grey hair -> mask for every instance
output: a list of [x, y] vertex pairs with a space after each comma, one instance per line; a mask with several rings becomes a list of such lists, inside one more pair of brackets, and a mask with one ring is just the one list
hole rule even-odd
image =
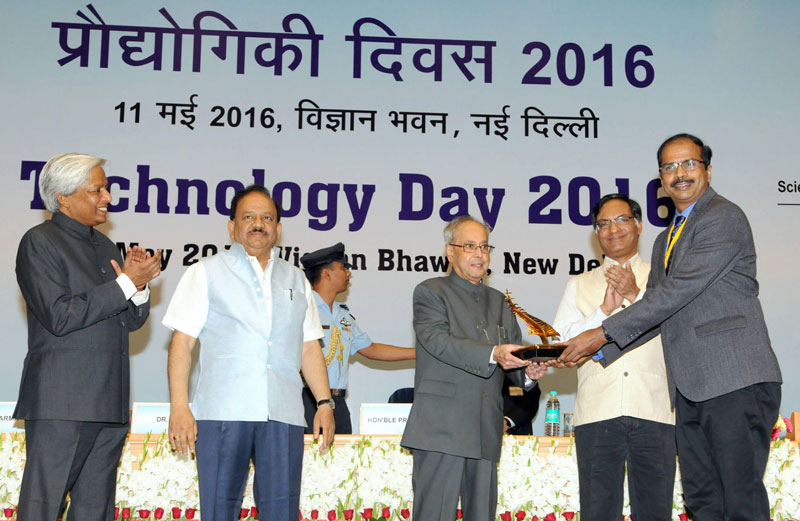
[[458, 227], [467, 222], [474, 222], [484, 227], [488, 237], [492, 230], [491, 226], [484, 222], [480, 221], [469, 215], [457, 216], [445, 226], [443, 234], [444, 236], [445, 244], [451, 244], [455, 239], [455, 235]]
[[97, 167], [101, 167], [106, 163], [105, 159], [78, 153], [68, 153], [54, 156], [46, 163], [40, 175], [39, 182], [39, 189], [40, 195], [48, 211], [55, 213], [61, 209], [57, 196], [62, 195], [67, 196], [73, 194], [88, 178], [91, 170]]

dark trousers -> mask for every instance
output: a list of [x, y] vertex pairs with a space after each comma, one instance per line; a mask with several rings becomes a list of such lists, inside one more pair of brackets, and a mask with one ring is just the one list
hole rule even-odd
[[579, 474], [580, 512], [582, 521], [618, 521], [622, 516], [624, 493], [624, 479], [627, 463], [629, 497], [631, 502], [631, 516], [637, 521], [667, 521], [671, 519], [676, 466], [675, 429], [672, 425], [626, 416], [580, 425], [575, 428], [575, 440]]
[[[335, 404], [334, 416], [335, 422], [335, 434], [352, 434], [353, 431], [351, 421], [351, 415], [344, 396], [333, 396], [332, 398]], [[304, 414], [307, 425], [304, 431], [305, 434], [313, 434], [313, 420], [317, 410], [316, 401], [311, 391], [308, 387], [304, 387], [303, 394]]]
[[488, 460], [467, 458], [436, 452], [414, 449], [412, 453], [413, 459], [412, 484], [414, 494], [412, 519], [424, 521], [455, 521], [460, 497], [463, 517], [464, 521], [495, 521], [497, 505], [497, 462]]
[[67, 493], [71, 493], [68, 519], [79, 521], [106, 521], [113, 519], [115, 499], [117, 469], [128, 430], [128, 424], [55, 420], [25, 420], [26, 444], [26, 462], [21, 486], [17, 520], [22, 521], [57, 521], [63, 509]]
[[201, 517], [205, 521], [234, 521], [238, 518], [249, 470], [249, 463], [252, 458], [255, 469], [253, 493], [260, 519], [295, 521], [298, 516], [304, 442], [302, 427], [273, 421], [257, 422], [199, 420], [196, 448]]
[[676, 400], [676, 436], [685, 502], [695, 521], [719, 520], [732, 521], [766, 521], [770, 519], [769, 502], [763, 479], [769, 453], [771, 430], [777, 418], [781, 396], [780, 383], [770, 382], [757, 384], [702, 402], [692, 402], [679, 393]]

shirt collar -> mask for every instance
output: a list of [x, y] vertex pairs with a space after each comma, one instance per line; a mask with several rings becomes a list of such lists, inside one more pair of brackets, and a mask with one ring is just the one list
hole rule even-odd
[[681, 215], [687, 218], [688, 218], [690, 214], [693, 210], [698, 201], [695, 201], [689, 206], [681, 212], [676, 210], [676, 217], [677, 215]]
[[[617, 261], [607, 256], [603, 260], [603, 267], [606, 268], [613, 266], [620, 265]], [[631, 266], [632, 266], [640, 261], [640, 257], [638, 251], [628, 260]]]
[[474, 284], [458, 275], [455, 270], [451, 270], [449, 277], [451, 281], [460, 287], [468, 291], [476, 294], [480, 293], [484, 291], [484, 284], [482, 279], [478, 284]]
[[54, 213], [52, 219], [55, 224], [64, 229], [80, 237], [88, 239], [92, 238], [94, 234], [93, 228], [85, 225], [59, 211], [59, 212]]

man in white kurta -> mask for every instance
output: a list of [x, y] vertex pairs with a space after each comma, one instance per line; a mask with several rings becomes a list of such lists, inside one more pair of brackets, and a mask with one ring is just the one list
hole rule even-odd
[[[627, 465], [631, 514], [635, 520], [669, 520], [671, 516], [676, 460], [674, 432], [674, 414], [671, 409], [664, 358], [659, 336], [606, 368], [594, 360], [585, 361], [578, 367], [578, 388], [574, 419], [580, 490], [581, 520], [620, 520], [623, 507], [625, 470]], [[611, 194], [601, 199], [592, 211], [593, 225], [605, 257], [600, 267], [572, 278], [568, 282], [554, 322], [555, 327], [565, 341], [588, 329], [598, 327], [607, 316], [616, 313], [642, 297], [651, 266], [638, 255], [638, 239], [641, 232], [641, 207], [625, 195]]]

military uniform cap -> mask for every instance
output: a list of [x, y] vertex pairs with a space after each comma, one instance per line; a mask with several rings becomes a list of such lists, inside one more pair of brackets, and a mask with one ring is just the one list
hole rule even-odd
[[317, 266], [329, 264], [333, 262], [341, 262], [347, 269], [351, 268], [351, 264], [348, 263], [345, 256], [345, 245], [340, 242], [335, 245], [304, 254], [300, 259], [304, 269], [309, 269]]

